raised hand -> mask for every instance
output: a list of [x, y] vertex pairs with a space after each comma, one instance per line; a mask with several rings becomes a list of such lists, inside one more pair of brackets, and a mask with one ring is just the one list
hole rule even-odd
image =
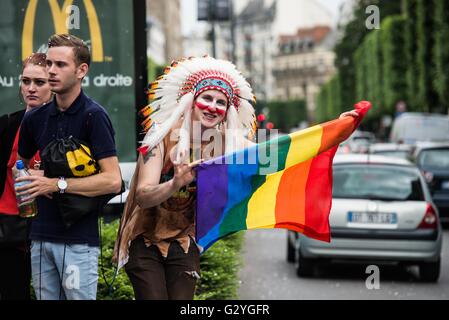
[[182, 163], [180, 164], [174, 164], [174, 173], [173, 182], [174, 186], [178, 189], [182, 188], [182, 187], [190, 184], [195, 178], [195, 172], [193, 168], [193, 167], [188, 164], [184, 164]]

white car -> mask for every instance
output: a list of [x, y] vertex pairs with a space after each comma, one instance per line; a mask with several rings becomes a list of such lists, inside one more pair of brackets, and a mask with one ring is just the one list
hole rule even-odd
[[127, 196], [129, 192], [129, 188], [131, 184], [132, 177], [133, 177], [136, 165], [136, 162], [120, 162], [119, 164], [123, 181], [125, 185], [125, 191], [121, 194], [116, 196], [110, 200], [103, 210], [103, 215], [110, 216], [111, 219], [116, 218], [120, 218], [122, 214], [125, 202], [126, 202]]
[[407, 144], [385, 143], [376, 143], [369, 146], [369, 153], [372, 154], [380, 155], [399, 158], [410, 160], [412, 151], [412, 146]]
[[293, 231], [288, 231], [287, 260], [291, 262], [297, 261], [297, 276], [312, 276], [317, 262], [330, 262], [334, 260], [396, 262], [402, 265], [418, 265], [421, 279], [425, 281], [437, 281], [439, 277], [442, 243], [442, 232], [437, 209], [434, 204], [424, 178], [415, 165], [404, 159], [364, 154], [351, 154], [347, 155], [337, 155], [334, 160], [333, 171], [333, 198], [330, 216], [331, 238], [330, 243], [315, 240]]
[[370, 145], [376, 142], [375, 136], [372, 132], [356, 130], [351, 135], [347, 140], [341, 143], [337, 153], [339, 154], [344, 153], [344, 154], [349, 153], [367, 153]]
[[396, 143], [415, 144], [416, 142], [423, 141], [444, 142], [448, 140], [449, 134], [449, 116], [444, 114], [409, 112], [405, 112], [399, 116], [394, 120], [390, 134], [390, 142]]

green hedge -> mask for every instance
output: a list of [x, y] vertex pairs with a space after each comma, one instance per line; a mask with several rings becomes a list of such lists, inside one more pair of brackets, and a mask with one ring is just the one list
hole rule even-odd
[[403, 12], [406, 19], [405, 24], [404, 36], [405, 42], [405, 57], [408, 67], [406, 72], [407, 90], [407, 97], [406, 102], [410, 111], [415, 110], [419, 110], [419, 105], [416, 100], [415, 97], [418, 90], [418, 71], [416, 63], [417, 57], [417, 41], [416, 43], [417, 25], [416, 23], [417, 19], [417, 0], [403, 0]]
[[290, 129], [297, 126], [302, 121], [307, 120], [307, 115], [306, 104], [304, 100], [293, 100], [289, 101], [271, 101], [265, 104], [269, 111], [267, 121], [274, 123], [276, 129], [279, 129], [284, 132], [289, 132]]
[[316, 118], [318, 122], [323, 122], [327, 120], [329, 118], [328, 113], [328, 109], [329, 101], [328, 103], [329, 91], [329, 82], [323, 85], [317, 95], [316, 102]]
[[327, 118], [327, 93], [328, 83], [325, 83], [320, 89], [316, 96], [316, 107], [315, 111], [316, 115], [316, 119], [318, 122], [322, 122], [326, 120]]
[[[434, 47], [434, 43], [435, 23], [434, 19], [435, 9], [435, 1], [431, 0], [417, 0], [416, 13], [417, 21], [416, 19], [417, 29], [416, 40], [417, 50], [416, 54], [417, 76], [417, 92], [415, 98], [421, 111], [426, 111], [431, 112], [439, 103], [438, 95], [433, 85], [436, 71], [435, 62], [432, 54]], [[438, 0], [438, 2], [443, 1], [448, 1], [446, 0]], [[446, 15], [447, 20], [447, 12]]]
[[317, 122], [323, 122], [328, 121], [337, 117], [342, 111], [351, 109], [351, 105], [344, 105], [344, 99], [342, 96], [342, 85], [341, 78], [339, 74], [335, 74], [327, 83], [323, 85], [316, 97], [316, 118]]
[[367, 65], [366, 53], [367, 49], [364, 41], [361, 46], [356, 50], [354, 54], [355, 76], [355, 82], [356, 100], [365, 100], [367, 99], [366, 95], [368, 90], [367, 75]]
[[[382, 114], [388, 113], [393, 114], [396, 103], [400, 100], [405, 100], [407, 96], [407, 84], [405, 76], [407, 69], [407, 63], [404, 57], [405, 51], [404, 47], [405, 43], [404, 28], [405, 18], [399, 15], [386, 17], [382, 22], [380, 30], [374, 30], [366, 36], [353, 55], [355, 78], [355, 99], [352, 103], [362, 100], [367, 100], [373, 103], [373, 108], [367, 117], [373, 121], [380, 118]], [[337, 117], [343, 111], [349, 109], [352, 105], [344, 105], [342, 96], [341, 75], [338, 73], [322, 87], [317, 99], [317, 116], [322, 121]]]
[[147, 62], [148, 68], [148, 80], [150, 83], [154, 81], [155, 81], [156, 78], [164, 73], [164, 71], [165, 65], [157, 65], [151, 57], [149, 57]]
[[366, 83], [366, 91], [364, 95], [360, 96], [357, 100], [367, 100], [372, 102], [373, 107], [370, 113], [368, 113], [368, 119], [379, 115], [384, 109], [384, 98], [382, 85], [384, 72], [383, 68], [383, 63], [381, 30], [372, 30], [369, 35], [366, 36], [364, 41], [365, 51], [365, 66], [366, 74], [364, 75]]
[[112, 259], [113, 249], [119, 224], [119, 220], [115, 220], [114, 222], [107, 224], [103, 224], [100, 219], [101, 227], [102, 254], [99, 259], [99, 276], [97, 296], [97, 300], [129, 300], [134, 299], [134, 293], [132, 287], [126, 274], [124, 268], [120, 270], [111, 288], [109, 287], [114, 276], [115, 268], [112, 264]]
[[195, 300], [210, 300], [238, 299], [238, 290], [240, 282], [238, 275], [239, 270], [242, 263], [241, 256], [241, 250], [243, 243], [243, 232], [239, 232], [217, 242], [202, 255], [201, 260], [201, 278], [196, 289]]
[[[365, 37], [377, 32], [376, 30], [368, 30], [365, 26], [365, 22], [368, 16], [365, 9], [370, 5], [375, 5], [379, 7], [380, 11], [380, 18], [381, 22], [389, 16], [396, 15], [401, 13], [401, 1], [397, 0], [354, 0], [353, 7], [352, 17], [350, 21], [344, 25], [339, 26], [340, 31], [342, 31], [342, 35], [335, 47], [336, 58], [335, 65], [340, 76], [340, 96], [341, 104], [345, 110], [356, 102], [357, 98], [356, 86], [358, 86], [356, 77], [356, 64], [354, 61], [355, 56], [354, 54], [361, 45]], [[368, 118], [372, 116], [374, 109], [368, 114]], [[378, 76], [374, 75], [375, 79]]]
[[395, 106], [398, 101], [406, 99], [407, 95], [407, 83], [404, 75], [406, 74], [407, 67], [407, 63], [404, 58], [405, 52], [405, 38], [404, 34], [405, 18], [402, 16], [389, 16], [381, 23], [381, 30], [383, 66], [383, 90], [382, 90], [385, 108], [385, 111], [393, 114], [395, 110]]
[[325, 113], [326, 111], [325, 109], [326, 103], [324, 91], [326, 85], [324, 85], [319, 89], [321, 90], [317, 93], [315, 98], [316, 102], [316, 107], [315, 112], [316, 120], [319, 122], [323, 122], [323, 119], [327, 118]]
[[[237, 291], [239, 284], [238, 273], [241, 263], [240, 253], [243, 241], [243, 233], [238, 233], [217, 242], [201, 256], [201, 278], [197, 286], [195, 298], [199, 300], [212, 299], [238, 299]], [[115, 269], [111, 262], [113, 247], [116, 238], [119, 221], [117, 220], [112, 223], [102, 225], [102, 248], [103, 256], [99, 262], [99, 277], [97, 299], [102, 300], [127, 300], [134, 299], [134, 294], [128, 278], [123, 268], [120, 271], [113, 284], [112, 290], [109, 290], [109, 285], [113, 277]]]
[[[366, 0], [357, 0], [354, 6], [354, 17], [344, 28], [343, 36], [335, 49], [337, 56], [336, 65], [340, 79], [340, 92], [336, 95], [332, 94], [332, 80], [323, 85], [317, 97], [317, 118], [321, 120], [335, 116], [335, 102], [330, 101], [329, 97], [335, 99], [339, 98], [342, 105], [348, 104], [348, 99], [353, 96], [354, 101], [364, 99], [373, 102], [373, 109], [368, 115], [368, 121], [375, 121], [383, 115], [394, 113], [396, 104], [400, 99], [406, 101], [409, 111], [447, 112], [449, 105], [449, 2], [445, 0], [412, 0], [394, 1], [367, 1], [380, 7], [382, 23], [379, 30], [367, 31], [364, 27]], [[398, 10], [401, 3], [403, 10]]]
[[437, 0], [435, 3], [435, 29], [434, 33], [435, 37], [434, 56], [436, 72], [436, 76], [434, 81], [434, 85], [442, 104], [449, 107], [449, 33], [449, 22], [448, 18], [449, 8], [449, 2], [446, 0]]

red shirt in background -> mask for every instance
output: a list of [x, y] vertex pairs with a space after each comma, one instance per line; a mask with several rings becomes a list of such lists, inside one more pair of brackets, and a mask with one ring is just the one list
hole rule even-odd
[[[12, 169], [15, 165], [17, 160], [18, 144], [20, 128], [17, 132], [14, 142], [9, 160], [7, 164], [7, 172], [4, 191], [0, 198], [0, 214], [11, 215], [18, 215], [18, 210], [15, 193], [14, 186], [14, 181], [12, 173]], [[30, 168], [34, 168], [36, 162], [41, 160], [38, 152], [30, 161]]]

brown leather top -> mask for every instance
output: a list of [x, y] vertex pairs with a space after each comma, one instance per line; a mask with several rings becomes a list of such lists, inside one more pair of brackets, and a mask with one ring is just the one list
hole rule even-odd
[[[142, 235], [147, 246], [154, 244], [158, 247], [162, 255], [166, 258], [170, 244], [176, 240], [187, 254], [190, 244], [190, 239], [195, 237], [195, 220], [196, 188], [196, 181], [188, 186], [183, 188], [167, 200], [157, 206], [151, 208], [143, 209], [138, 206], [135, 200], [137, 184], [139, 177], [140, 162], [138, 161], [132, 181], [122, 217], [114, 250], [113, 261], [118, 264], [119, 268], [126, 264], [128, 259], [128, 252], [131, 241]], [[177, 141], [171, 141], [169, 132], [163, 141], [163, 168], [161, 174], [161, 183], [172, 179], [173, 175], [173, 164], [171, 160], [170, 154], [174, 152]], [[194, 154], [197, 152], [192, 152], [193, 157], [191, 161], [197, 160]]]

